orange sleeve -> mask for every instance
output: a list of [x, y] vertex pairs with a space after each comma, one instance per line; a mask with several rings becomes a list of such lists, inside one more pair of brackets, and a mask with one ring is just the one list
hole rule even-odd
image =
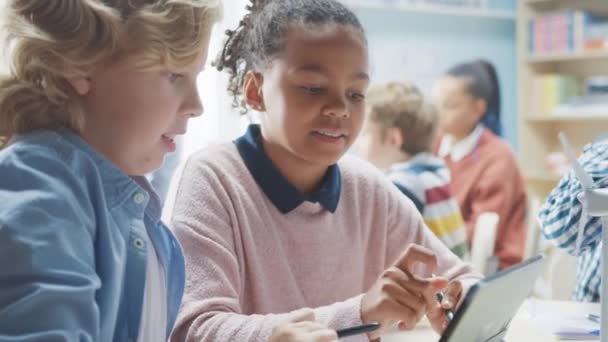
[[499, 265], [501, 269], [522, 261], [525, 239], [525, 233], [524, 229], [526, 205], [526, 196], [522, 179], [517, 165], [512, 155], [503, 155], [492, 159], [482, 172], [472, 194], [471, 213], [466, 223], [469, 227], [469, 231], [474, 231], [478, 216], [484, 212], [496, 212], [499, 216], [499, 221], [496, 238], [495, 253], [499, 260]]

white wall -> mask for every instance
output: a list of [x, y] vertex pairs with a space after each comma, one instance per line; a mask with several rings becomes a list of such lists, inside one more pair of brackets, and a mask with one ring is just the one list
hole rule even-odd
[[224, 18], [215, 28], [211, 39], [209, 55], [206, 68], [199, 78], [199, 91], [205, 110], [202, 116], [191, 120], [185, 140], [182, 160], [197, 150], [213, 142], [230, 140], [239, 136], [246, 126], [246, 120], [240, 117], [238, 110], [231, 108], [232, 100], [226, 89], [228, 78], [226, 71], [221, 73], [212, 67], [211, 63], [215, 58], [222, 47], [225, 36], [225, 29], [235, 29], [245, 12], [246, 1], [242, 0], [223, 1], [224, 7]]
[[503, 135], [513, 147], [517, 147], [517, 108], [516, 79], [517, 71], [515, 21], [490, 18], [460, 16], [385, 10], [356, 10], [367, 31], [372, 62], [372, 82], [381, 82], [398, 79], [407, 79], [415, 81], [427, 95], [435, 80], [452, 65], [473, 59], [482, 58], [489, 60], [496, 66], [499, 78], [501, 95], [501, 119], [503, 126]]

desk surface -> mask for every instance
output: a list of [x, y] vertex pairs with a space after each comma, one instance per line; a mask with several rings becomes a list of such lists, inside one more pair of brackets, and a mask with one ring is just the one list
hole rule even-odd
[[[578, 303], [572, 302], [538, 301], [535, 303], [525, 302], [512, 322], [506, 337], [506, 342], [549, 342], [560, 341], [552, 335], [549, 331], [545, 331], [539, 326], [532, 321], [530, 312], [532, 305], [541, 304], [544, 310], [550, 310], [556, 312], [563, 312], [569, 314], [577, 314], [598, 313], [600, 310], [599, 304]], [[382, 342], [404, 342], [409, 341], [426, 342], [435, 342], [439, 340], [439, 335], [433, 331], [427, 321], [422, 321], [415, 330], [406, 332], [396, 332], [388, 334], [382, 338]]]

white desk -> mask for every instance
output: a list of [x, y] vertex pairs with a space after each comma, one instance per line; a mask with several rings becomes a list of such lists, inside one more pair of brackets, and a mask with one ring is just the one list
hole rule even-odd
[[[530, 317], [530, 303], [526, 301], [512, 322], [507, 334], [506, 342], [549, 342], [560, 341], [553, 336], [550, 332], [544, 330], [533, 322]], [[423, 320], [415, 330], [406, 332], [396, 332], [388, 334], [382, 338], [382, 342], [409, 342], [413, 341], [418, 342], [435, 342], [439, 340], [439, 335], [434, 332], [427, 321]], [[540, 305], [549, 310], [561, 313], [573, 314], [578, 313], [584, 314], [591, 313], [600, 313], [600, 308], [599, 304], [592, 304], [568, 302], [563, 302], [535, 301]]]

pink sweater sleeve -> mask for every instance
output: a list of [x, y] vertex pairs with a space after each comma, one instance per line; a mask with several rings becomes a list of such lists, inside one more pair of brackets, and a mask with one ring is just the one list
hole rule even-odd
[[[235, 246], [236, 237], [239, 233], [237, 228], [236, 217], [231, 209], [232, 201], [238, 200], [230, 196], [222, 185], [221, 176], [215, 171], [199, 162], [188, 162], [179, 185], [172, 221], [172, 227], [183, 247], [186, 258], [186, 287], [183, 301], [171, 341], [237, 341], [242, 342], [267, 341], [276, 326], [286, 322], [288, 314], [247, 315], [242, 312], [239, 298], [242, 287], [240, 263]], [[334, 328], [341, 328], [361, 324], [360, 311], [361, 296], [356, 296], [345, 301], [314, 309], [317, 321]], [[348, 341], [366, 341], [365, 335]]]

